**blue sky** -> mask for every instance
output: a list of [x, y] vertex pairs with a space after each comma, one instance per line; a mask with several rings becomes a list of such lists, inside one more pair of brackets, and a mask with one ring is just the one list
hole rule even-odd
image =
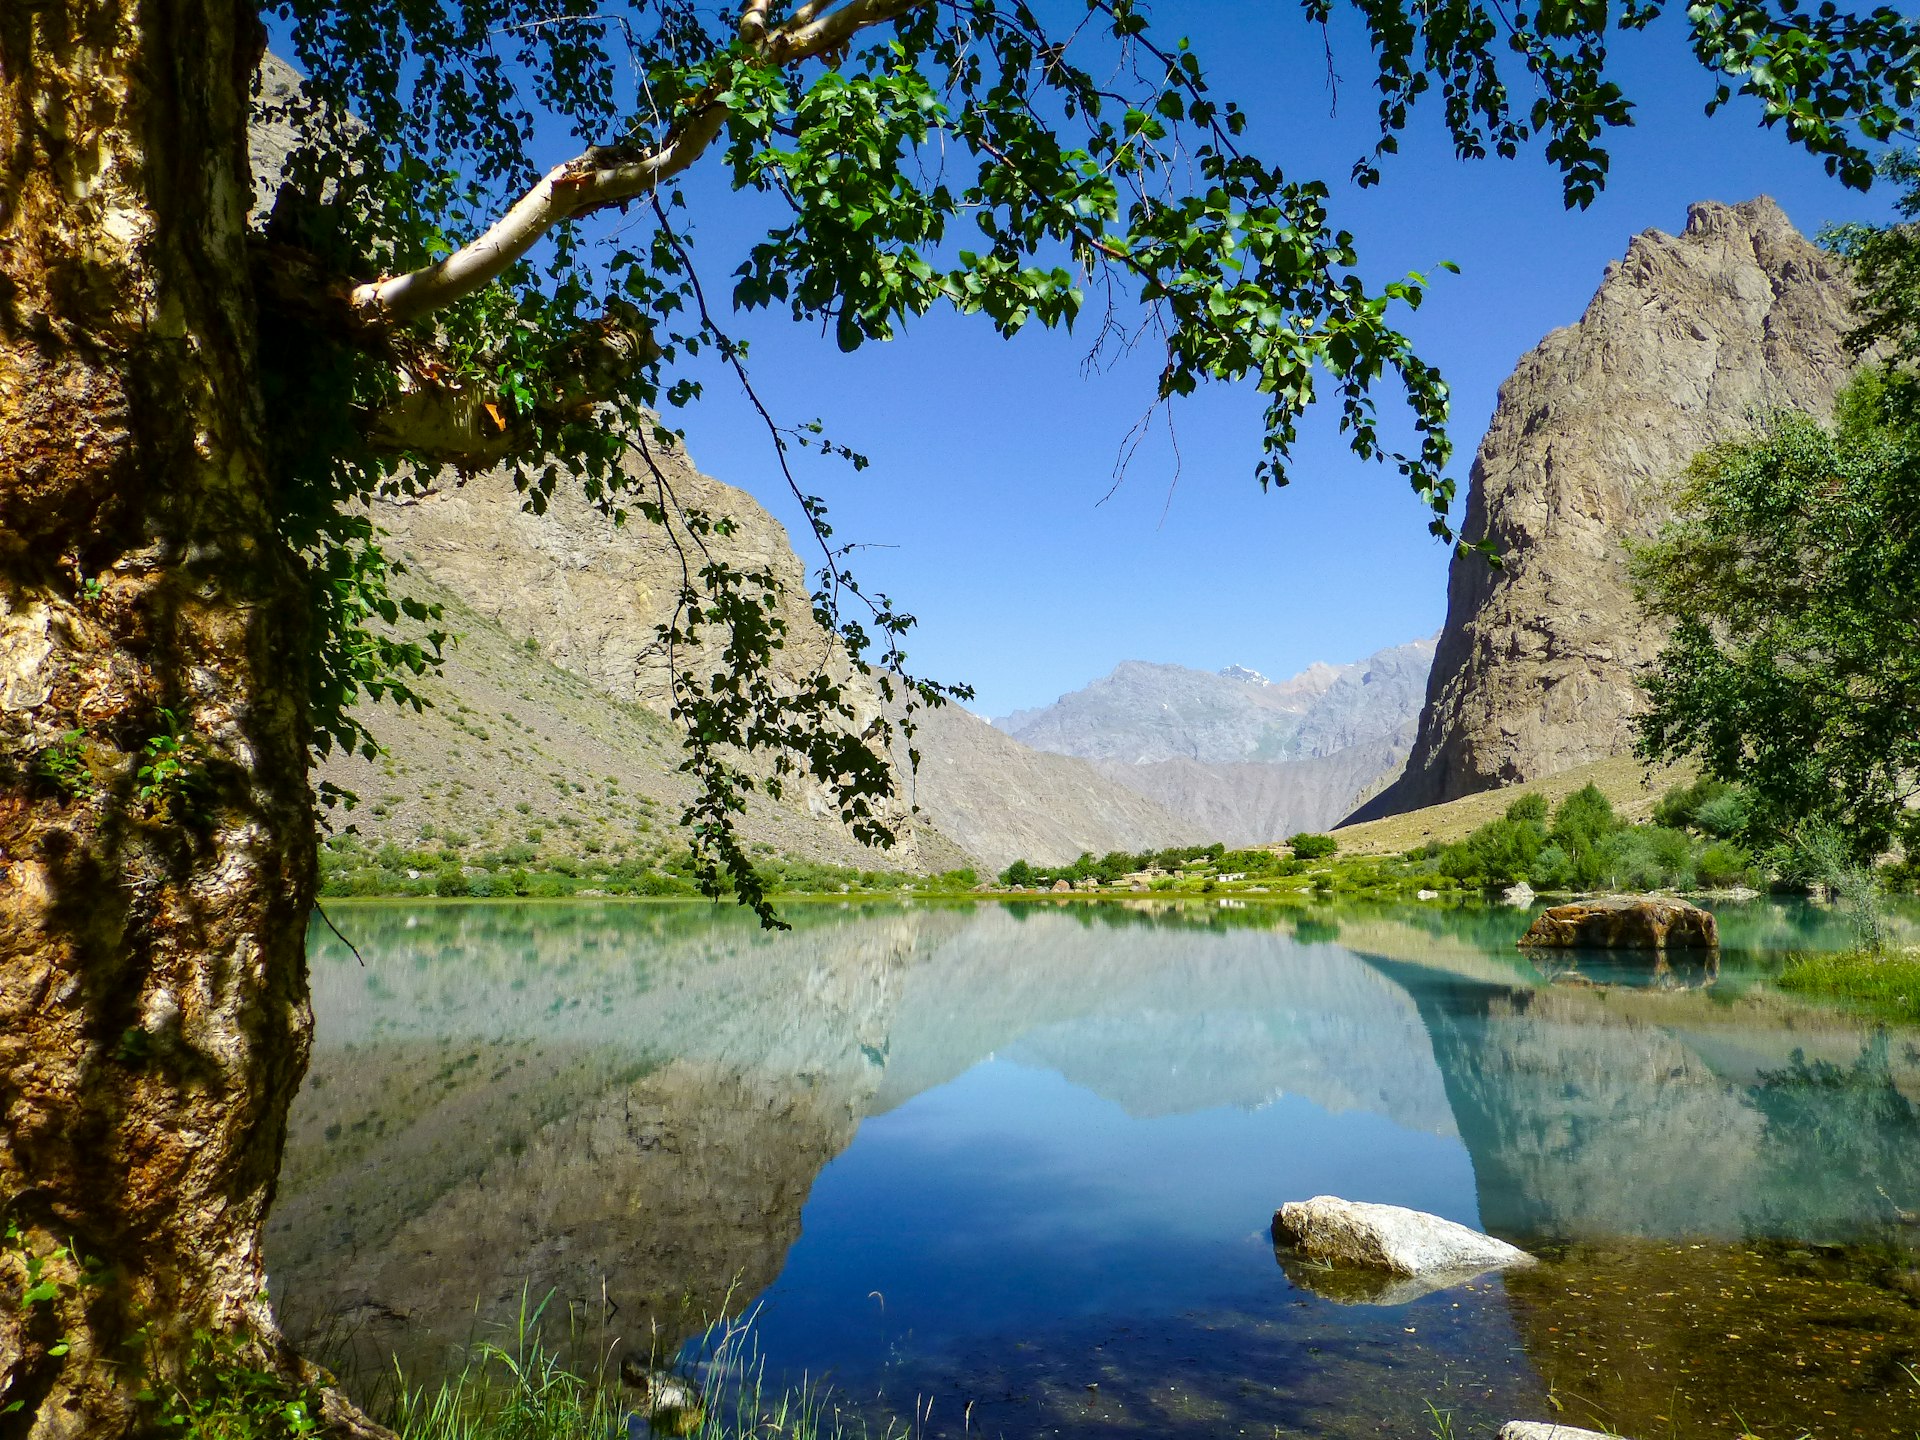
[[[736, 323], [752, 341], [754, 382], [784, 420], [818, 418], [875, 461], [862, 475], [838, 465], [808, 472], [802, 482], [828, 497], [839, 538], [874, 544], [856, 559], [860, 575], [920, 618], [908, 648], [915, 669], [976, 687], [975, 709], [991, 715], [1045, 702], [1132, 658], [1216, 668], [1238, 662], [1280, 677], [1319, 659], [1340, 662], [1437, 630], [1444, 617], [1447, 550], [1426, 534], [1421, 505], [1395, 474], [1350, 458], [1329, 424], [1307, 426], [1289, 489], [1262, 494], [1254, 480], [1260, 404], [1252, 391], [1213, 390], [1178, 408], [1178, 464], [1162, 430], [1109, 499], [1118, 447], [1151, 398], [1152, 355], [1106, 375], [1082, 378], [1085, 337], [1029, 333], [1004, 343], [983, 322], [932, 316], [903, 339], [843, 357], [823, 338], [762, 314]], [[1334, 218], [1357, 236], [1364, 271], [1375, 284], [1417, 268], [1433, 277], [1431, 296], [1407, 328], [1453, 384], [1457, 472], [1462, 482], [1502, 378], [1548, 330], [1577, 320], [1606, 265], [1640, 229], [1680, 230], [1690, 201], [1772, 195], [1807, 234], [1830, 221], [1888, 216], [1890, 195], [1850, 193], [1742, 106], [1703, 118], [1711, 86], [1673, 22], [1618, 45], [1623, 83], [1639, 104], [1639, 126], [1615, 136], [1610, 186], [1587, 212], [1563, 210], [1557, 176], [1535, 150], [1513, 161], [1456, 162], [1434, 113], [1420, 115], [1378, 188], [1359, 191], [1344, 178], [1373, 135], [1366, 52], [1355, 36], [1335, 34], [1335, 66], [1346, 77], [1332, 118], [1319, 38], [1289, 5], [1162, 2], [1155, 12], [1159, 30], [1190, 34], [1220, 93], [1238, 98], [1253, 116], [1252, 144], [1296, 175], [1328, 180]], [[797, 531], [797, 512], [772, 466], [768, 444], [730, 381], [715, 375], [701, 406], [678, 416], [700, 468], [750, 491]], [[726, 220], [712, 221], [705, 270], [724, 293]]]
[[[752, 344], [754, 384], [783, 423], [817, 419], [875, 462], [866, 472], [797, 457], [802, 485], [827, 497], [838, 539], [869, 544], [853, 562], [862, 580], [920, 618], [907, 649], [917, 673], [976, 687], [975, 709], [992, 716], [1050, 701], [1131, 658], [1217, 668], [1237, 662], [1279, 678], [1318, 660], [1342, 662], [1437, 630], [1444, 617], [1448, 550], [1426, 533], [1424, 508], [1393, 472], [1353, 459], [1325, 417], [1305, 424], [1289, 488], [1263, 494], [1254, 480], [1261, 402], [1251, 390], [1211, 389], [1175, 408], [1178, 452], [1161, 427], [1114, 489], [1115, 457], [1149, 403], [1158, 362], [1148, 347], [1109, 373], [1082, 376], [1088, 335], [1027, 333], [1003, 343], [983, 320], [932, 315], [899, 340], [843, 357], [828, 338], [764, 312], [728, 322]], [[1705, 119], [1712, 80], [1689, 56], [1679, 14], [1615, 43], [1616, 76], [1638, 104], [1638, 126], [1612, 136], [1612, 180], [1587, 212], [1565, 211], [1558, 177], [1536, 150], [1510, 161], [1457, 162], [1431, 104], [1417, 115], [1377, 189], [1359, 190], [1345, 177], [1376, 137], [1367, 52], [1356, 26], [1335, 22], [1333, 65], [1344, 78], [1332, 115], [1321, 38], [1285, 0], [1160, 0], [1152, 12], [1160, 39], [1190, 35], [1219, 95], [1239, 99], [1253, 120], [1247, 144], [1297, 177], [1326, 180], [1334, 222], [1356, 235], [1363, 273], [1374, 287], [1416, 269], [1433, 281], [1426, 305], [1403, 325], [1454, 387], [1455, 472], [1462, 486], [1502, 378], [1549, 329], [1573, 322], [1632, 233], [1683, 228], [1689, 203], [1772, 195], [1806, 234], [1832, 221], [1890, 218], [1891, 193], [1850, 193], [1741, 104]], [[700, 468], [754, 494], [801, 537], [798, 508], [781, 479], [766, 434], [730, 376], [712, 369], [701, 404], [671, 414]], [[688, 183], [702, 277], [717, 300], [752, 235], [711, 154]]]

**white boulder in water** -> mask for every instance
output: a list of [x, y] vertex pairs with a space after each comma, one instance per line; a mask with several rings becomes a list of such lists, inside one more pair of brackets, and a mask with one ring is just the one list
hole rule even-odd
[[1350, 1201], [1331, 1196], [1286, 1203], [1273, 1217], [1275, 1243], [1286, 1243], [1311, 1262], [1335, 1266], [1353, 1266], [1405, 1276], [1476, 1273], [1533, 1262], [1533, 1257], [1514, 1246], [1457, 1223], [1406, 1207]]
[[1580, 1428], [1554, 1422], [1509, 1421], [1499, 1431], [1498, 1440], [1624, 1440], [1612, 1432]]

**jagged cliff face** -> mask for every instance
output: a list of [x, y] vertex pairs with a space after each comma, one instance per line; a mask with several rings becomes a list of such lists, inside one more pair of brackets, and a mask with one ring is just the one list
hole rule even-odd
[[[683, 561], [697, 573], [702, 551], [681, 526], [660, 527], [633, 513], [623, 525], [588, 502], [578, 485], [563, 477], [542, 515], [531, 514], [504, 470], [459, 481], [450, 472], [418, 495], [380, 499], [371, 508], [386, 550], [409, 570], [404, 583], [421, 598], [449, 604], [447, 627], [458, 637], [442, 673], [421, 685], [436, 707], [422, 716], [393, 707], [369, 707], [366, 722], [390, 753], [378, 760], [333, 756], [320, 773], [370, 802], [354, 819], [372, 844], [391, 839], [407, 845], [425, 822], [505, 842], [535, 823], [562, 820], [611, 845], [644, 818], [647, 838], [678, 816], [691, 791], [679, 770], [679, 731], [668, 720], [672, 679], [656, 627], [672, 618], [683, 584]], [[732, 522], [729, 535], [708, 537], [708, 546], [740, 571], [767, 570], [777, 581], [789, 638], [774, 660], [774, 683], [794, 688], [822, 668], [854, 696], [858, 729], [881, 711], [881, 699], [813, 620], [805, 572], [781, 525], [748, 495], [700, 473], [677, 445], [652, 455], [681, 506]], [[791, 783], [778, 801], [756, 797], [742, 826], [749, 839], [802, 858], [906, 870], [943, 870], [969, 858], [900, 800], [892, 817], [900, 843], [886, 853], [861, 847], [842, 826], [824, 786]], [[689, 672], [703, 676], [718, 663], [712, 648], [675, 656]], [[619, 804], [602, 791], [609, 778], [620, 786]]]
[[[541, 656], [613, 697], [665, 715], [672, 699], [668, 658], [656, 632], [659, 625], [672, 619], [683, 582], [704, 563], [699, 543], [678, 524], [660, 528], [634, 512], [621, 524], [589, 502], [578, 484], [563, 476], [541, 515], [530, 512], [504, 469], [459, 482], [450, 473], [421, 496], [381, 500], [373, 517], [408, 564], [508, 633], [533, 639]], [[790, 643], [775, 656], [776, 679], [793, 684], [823, 666], [842, 679], [848, 667], [811, 616], [807, 576], [783, 527], [747, 494], [699, 472], [680, 446], [646, 446], [681, 508], [731, 522], [731, 534], [706, 541], [711, 549], [741, 572], [768, 570], [778, 582]], [[880, 703], [869, 686], [856, 679], [851, 685], [863, 708], [877, 712]], [[695, 674], [704, 674], [711, 656], [680, 656]], [[636, 478], [652, 499], [645, 466], [635, 465]]]
[[1449, 607], [1412, 756], [1402, 780], [1354, 817], [1370, 819], [1553, 773], [1630, 750], [1632, 718], [1643, 705], [1638, 680], [1661, 646], [1664, 631], [1641, 615], [1626, 578], [1624, 542], [1650, 538], [1670, 516], [1667, 490], [1698, 450], [1743, 432], [1756, 412], [1785, 407], [1825, 415], [1852, 365], [1843, 342], [1850, 325], [1849, 286], [1837, 262], [1799, 234], [1774, 202], [1764, 197], [1737, 206], [1697, 203], [1681, 236], [1642, 232], [1612, 266], [1579, 323], [1548, 335], [1509, 376], [1472, 470], [1464, 534], [1495, 541], [1505, 565], [1496, 571], [1479, 557], [1456, 557], [1449, 578]]

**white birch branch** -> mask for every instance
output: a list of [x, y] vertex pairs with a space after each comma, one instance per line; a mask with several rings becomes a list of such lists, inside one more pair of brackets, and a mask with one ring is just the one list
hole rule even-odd
[[[527, 253], [553, 225], [604, 206], [644, 197], [692, 165], [711, 145], [727, 123], [729, 109], [717, 99], [704, 99], [679, 120], [658, 147], [637, 158], [608, 163], [605, 151], [594, 149], [551, 170], [485, 232], [442, 260], [407, 273], [357, 285], [350, 294], [351, 310], [365, 322], [377, 326], [402, 324], [421, 318], [487, 285]], [[886, 22], [935, 0], [849, 0], [829, 10], [830, 0], [810, 0], [782, 25], [765, 28], [771, 0], [746, 0], [739, 33], [755, 51], [778, 65], [842, 53], [856, 32]]]

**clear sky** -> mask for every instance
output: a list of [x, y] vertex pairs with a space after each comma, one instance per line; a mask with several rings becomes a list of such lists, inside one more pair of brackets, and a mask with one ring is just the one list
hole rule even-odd
[[[1261, 403], [1252, 389], [1212, 389], [1176, 407], [1177, 452], [1162, 426], [1114, 489], [1115, 458], [1151, 399], [1158, 359], [1147, 346], [1116, 370], [1082, 375], [1089, 335], [1029, 333], [1003, 343], [984, 320], [932, 315], [900, 340], [843, 357], [828, 338], [764, 312], [728, 321], [752, 346], [754, 383], [783, 424], [816, 419], [875, 462], [865, 473], [796, 456], [802, 485], [828, 499], [838, 540], [866, 542], [855, 571], [920, 619], [907, 647], [915, 672], [976, 687], [975, 709], [990, 716], [1045, 703], [1132, 658], [1215, 668], [1242, 663], [1278, 679], [1320, 659], [1340, 663], [1436, 631], [1444, 618], [1448, 550], [1426, 533], [1424, 508], [1394, 472], [1353, 459], [1326, 418], [1305, 425], [1290, 488], [1263, 494], [1254, 480]], [[1344, 10], [1336, 10], [1332, 63], [1343, 78], [1334, 107], [1320, 34], [1285, 0], [1160, 0], [1151, 8], [1160, 40], [1190, 35], [1219, 96], [1239, 99], [1253, 122], [1245, 143], [1296, 177], [1326, 180], [1334, 222], [1355, 234], [1363, 273], [1373, 287], [1417, 269], [1432, 281], [1426, 305], [1402, 323], [1453, 386], [1457, 477], [1461, 488], [1502, 379], [1547, 330], [1576, 321], [1610, 261], [1642, 229], [1680, 230], [1690, 202], [1773, 196], [1806, 234], [1834, 221], [1890, 218], [1892, 195], [1848, 192], [1743, 104], [1704, 118], [1712, 81], [1688, 53], [1680, 14], [1615, 43], [1616, 76], [1639, 106], [1637, 127], [1613, 134], [1611, 183], [1588, 211], [1565, 211], [1558, 176], [1535, 149], [1511, 161], [1457, 162], [1432, 104], [1423, 106], [1376, 189], [1360, 190], [1345, 177], [1377, 136], [1365, 41]], [[798, 508], [782, 482], [765, 432], [730, 375], [711, 369], [701, 404], [671, 413], [700, 468], [756, 495], [802, 540]], [[713, 154], [688, 179], [701, 273], [717, 301], [752, 236]]]
[[[975, 709], [991, 715], [1046, 702], [1132, 657], [1212, 668], [1240, 662], [1278, 678], [1317, 660], [1340, 662], [1437, 630], [1444, 617], [1447, 550], [1426, 534], [1421, 504], [1394, 473], [1351, 459], [1327, 423], [1307, 427], [1290, 489], [1263, 494], [1255, 482], [1259, 404], [1252, 391], [1210, 391], [1177, 408], [1178, 464], [1162, 430], [1109, 499], [1118, 446], [1150, 400], [1154, 356], [1091, 379], [1080, 374], [1085, 336], [1028, 334], [1003, 344], [984, 322], [932, 316], [904, 339], [842, 357], [829, 340], [764, 315], [736, 323], [752, 340], [755, 383], [785, 421], [816, 417], [875, 461], [862, 475], [840, 466], [808, 472], [802, 482], [828, 497], [839, 538], [873, 543], [856, 561], [860, 575], [920, 618], [908, 652], [920, 672], [976, 687]], [[1345, 77], [1331, 118], [1323, 49], [1294, 6], [1241, 0], [1163, 1], [1154, 9], [1158, 29], [1189, 34], [1221, 94], [1238, 98], [1253, 116], [1252, 146], [1298, 176], [1326, 179], [1335, 220], [1356, 234], [1364, 273], [1374, 285], [1416, 268], [1434, 279], [1428, 302], [1407, 327], [1455, 389], [1456, 470], [1462, 483], [1502, 378], [1549, 329], [1576, 321], [1610, 260], [1641, 229], [1680, 230], [1690, 202], [1772, 195], [1807, 234], [1830, 221], [1888, 216], [1890, 195], [1848, 192], [1742, 106], [1703, 118], [1712, 83], [1687, 52], [1676, 16], [1619, 46], [1622, 82], [1639, 104], [1639, 126], [1615, 136], [1609, 188], [1587, 212], [1563, 210], [1557, 176], [1536, 150], [1513, 161], [1456, 162], [1432, 108], [1418, 118], [1378, 188], [1359, 191], [1345, 177], [1374, 135], [1367, 55], [1356, 35], [1335, 33], [1335, 66]], [[676, 416], [702, 469], [752, 492], [796, 530], [797, 512], [774, 471], [767, 442], [730, 381], [714, 376], [702, 406]], [[708, 282], [726, 291], [725, 229], [709, 228]]]

